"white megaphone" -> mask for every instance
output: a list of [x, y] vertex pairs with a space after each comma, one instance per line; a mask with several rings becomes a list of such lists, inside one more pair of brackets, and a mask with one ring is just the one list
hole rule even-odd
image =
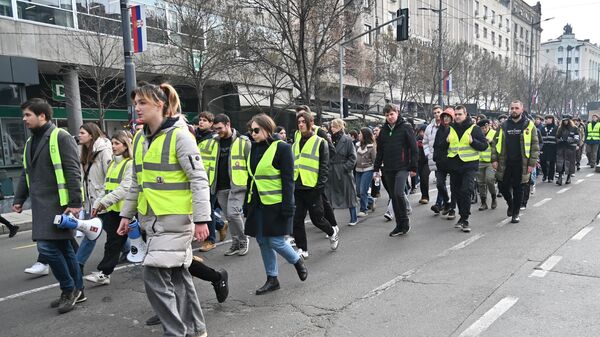
[[75, 229], [83, 232], [87, 239], [93, 241], [99, 237], [102, 232], [102, 226], [103, 228], [102, 220], [98, 218], [94, 218], [89, 220], [80, 220], [71, 215], [61, 214], [63, 215], [56, 215], [54, 220], [54, 224], [61, 229]]
[[135, 263], [140, 263], [143, 261], [147, 251], [147, 247], [145, 243], [142, 238], [139, 223], [137, 220], [135, 220], [129, 224], [129, 228], [128, 237], [130, 241], [130, 251], [127, 256], [128, 261]]

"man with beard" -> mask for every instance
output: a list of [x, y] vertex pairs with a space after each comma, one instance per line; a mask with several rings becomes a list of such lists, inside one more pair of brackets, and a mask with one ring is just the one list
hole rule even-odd
[[499, 182], [499, 187], [508, 205], [507, 216], [511, 217], [511, 222], [516, 223], [520, 222], [519, 213], [523, 195], [523, 185], [529, 182], [531, 172], [535, 169], [539, 154], [539, 144], [537, 134], [534, 123], [523, 116], [523, 105], [521, 101], [513, 101], [510, 105], [510, 118], [502, 124], [494, 139], [492, 146], [492, 165], [496, 172], [496, 178]]

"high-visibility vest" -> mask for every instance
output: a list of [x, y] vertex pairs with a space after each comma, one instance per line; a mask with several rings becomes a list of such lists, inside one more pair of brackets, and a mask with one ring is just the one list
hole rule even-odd
[[319, 150], [323, 140], [315, 132], [306, 142], [300, 151], [300, 140], [294, 143], [294, 179], [296, 181], [300, 175], [303, 186], [311, 187], [315, 187], [317, 184], [319, 176], [319, 156], [320, 158]]
[[[115, 190], [120, 184], [123, 178], [124, 173], [126, 169], [131, 169], [131, 158], [125, 158], [115, 165], [114, 160], [110, 162], [107, 172], [105, 182], [105, 195], [106, 195]], [[124, 200], [122, 200], [117, 203], [107, 208], [107, 211], [111, 211], [120, 212], [123, 206]]]
[[217, 154], [218, 148], [216, 140], [211, 138], [202, 141], [198, 146], [201, 156], [203, 162], [204, 168], [207, 174], [209, 181], [209, 185], [212, 186], [215, 178], [217, 157], [218, 153]]
[[250, 165], [250, 157], [248, 161], [247, 171], [251, 179], [250, 189], [248, 195], [248, 203], [250, 203], [252, 199], [253, 189], [254, 183], [256, 186], [260, 200], [263, 205], [271, 205], [283, 202], [282, 201], [282, 189], [281, 172], [272, 165], [273, 160], [276, 153], [278, 144], [282, 140], [278, 140], [273, 142], [265, 152], [257, 165], [254, 173], [251, 172]]
[[480, 161], [486, 163], [490, 163], [491, 161], [491, 145], [489, 145], [493, 139], [497, 131], [490, 129], [486, 135], [486, 139], [488, 140], [488, 146], [485, 151], [480, 151]]
[[[56, 181], [58, 189], [59, 200], [61, 206], [66, 206], [69, 202], [69, 195], [66, 186], [66, 182], [62, 165], [62, 163], [59, 151], [58, 140], [58, 136], [59, 132], [67, 132], [57, 127], [50, 134], [49, 144], [50, 158], [54, 169]], [[26, 180], [28, 189], [30, 185], [29, 180], [29, 170], [27, 164], [27, 146], [31, 139], [31, 136], [27, 141], [25, 145], [23, 157], [23, 164], [26, 175]]]
[[[531, 148], [531, 144], [533, 133], [536, 132], [534, 123], [531, 121], [529, 121], [528, 125], [525, 129], [522, 135], [524, 141], [525, 155], [526, 159], [530, 157]], [[503, 146], [503, 137], [504, 131], [502, 127], [500, 128], [496, 147], [496, 151], [499, 155], [502, 154]]]
[[448, 157], [450, 158], [454, 157], [458, 155], [460, 159], [464, 162], [478, 161], [480, 156], [478, 151], [472, 148], [470, 144], [470, 137], [475, 125], [473, 124], [466, 130], [460, 139], [459, 138], [457, 133], [453, 127], [450, 127]]
[[[145, 215], [149, 204], [155, 215], [180, 214], [192, 214], [192, 194], [189, 180], [185, 172], [179, 164], [176, 152], [176, 135], [182, 128], [176, 127], [167, 132], [163, 132], [155, 137], [144, 155], [143, 151], [145, 139], [144, 131], [139, 131], [134, 138], [134, 162], [138, 184], [143, 189], [139, 192], [137, 206], [138, 212]], [[186, 136], [193, 137], [186, 129], [182, 131]]]
[[[245, 152], [246, 150], [247, 137], [239, 135], [233, 142], [230, 149], [229, 162], [229, 170], [231, 185], [238, 187], [246, 187], [248, 178]], [[215, 181], [216, 175], [218, 155], [219, 148], [217, 139], [213, 138], [204, 141], [200, 143], [199, 148], [209, 180], [209, 184], [212, 186]]]
[[596, 122], [594, 126], [592, 128], [592, 124], [590, 121], [587, 126], [587, 139], [585, 140], [592, 141], [599, 141], [600, 139], [600, 122]]

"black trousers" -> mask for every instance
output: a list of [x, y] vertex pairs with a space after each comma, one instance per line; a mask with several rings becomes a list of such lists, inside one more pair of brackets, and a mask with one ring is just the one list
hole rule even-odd
[[522, 204], [524, 184], [521, 183], [522, 169], [522, 162], [514, 163], [507, 163], [502, 182], [500, 182], [499, 187], [502, 194], [507, 203], [508, 207], [512, 210], [513, 215], [518, 215]]
[[308, 213], [312, 223], [328, 235], [333, 235], [334, 231], [330, 222], [325, 217], [325, 213], [323, 203], [322, 191], [317, 189], [305, 190], [296, 189], [294, 193], [296, 206], [293, 221], [293, 234], [297, 247], [304, 251], [308, 251], [305, 225], [304, 220], [305, 222], [306, 213]]
[[474, 192], [474, 182], [479, 168], [473, 168], [471, 169], [462, 169], [452, 170], [450, 173], [450, 184], [452, 197], [458, 206], [459, 215], [462, 220], [468, 220], [470, 215], [471, 201], [471, 196]]
[[331, 225], [332, 226], [338, 226], [335, 216], [333, 208], [332, 208], [330, 203], [327, 198], [326, 194], [324, 192], [321, 194], [323, 202], [324, 216]]
[[385, 188], [391, 199], [395, 217], [397, 228], [404, 231], [408, 230], [408, 221], [407, 208], [405, 196], [405, 189], [409, 172], [407, 171], [384, 171], [382, 177]]
[[0, 215], [0, 223], [4, 224], [9, 230], [15, 227], [15, 226], [11, 224], [8, 220], [4, 218]]
[[194, 258], [189, 268], [188, 269], [191, 275], [198, 278], [202, 279], [202, 280], [214, 283], [219, 282], [221, 278], [220, 274], [210, 267], [206, 265], [202, 262]]
[[420, 183], [421, 198], [428, 199], [429, 201], [429, 180], [430, 170], [427, 162], [423, 163], [419, 163], [418, 168], [418, 172]]
[[549, 151], [549, 153], [543, 153], [540, 159], [540, 163], [542, 168], [543, 176], [547, 178], [548, 179], [553, 180], [555, 175], [556, 159], [556, 151]]
[[108, 275], [112, 274], [119, 261], [122, 248], [128, 238], [127, 235], [119, 236], [117, 232], [121, 218], [118, 212], [112, 211], [97, 215], [103, 222], [103, 229], [106, 233], [106, 241], [104, 247], [104, 254], [103, 258], [96, 268], [104, 273], [102, 274]]

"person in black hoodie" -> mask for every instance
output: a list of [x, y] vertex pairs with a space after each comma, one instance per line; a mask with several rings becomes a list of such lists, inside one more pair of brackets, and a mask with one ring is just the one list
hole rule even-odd
[[417, 175], [418, 150], [413, 130], [411, 126], [406, 120], [399, 116], [399, 110], [397, 106], [392, 104], [388, 104], [384, 107], [383, 112], [386, 117], [386, 124], [383, 126], [377, 139], [377, 153], [374, 168], [376, 173], [383, 167], [382, 173], [384, 185], [391, 198], [396, 221], [396, 226], [393, 231], [388, 234], [391, 236], [397, 236], [406, 234], [410, 229], [409, 221], [404, 193], [406, 183], [409, 175], [413, 177]]
[[479, 165], [479, 152], [485, 150], [488, 146], [488, 142], [480, 128], [473, 123], [467, 112], [465, 107], [460, 105], [455, 107], [455, 115], [453, 123], [449, 127], [447, 140], [448, 146], [448, 167], [450, 174], [451, 193], [456, 199], [458, 205], [460, 218], [455, 227], [461, 228], [463, 232], [470, 232], [469, 219], [471, 203], [470, 199], [473, 192], [475, 177], [478, 171]]
[[540, 153], [542, 158], [540, 159], [543, 175], [542, 181], [551, 183], [554, 181], [556, 161], [557, 143], [556, 135], [557, 129], [553, 115], [547, 115], [545, 118], [545, 125], [540, 128], [541, 138], [543, 142]]
[[446, 187], [446, 183], [449, 172], [448, 163], [449, 159], [447, 155], [448, 148], [448, 144], [446, 140], [449, 134], [449, 126], [452, 122], [454, 118], [454, 109], [451, 107], [446, 107], [440, 116], [440, 124], [436, 133], [433, 148], [433, 160], [436, 164], [436, 185], [438, 192], [442, 194], [443, 208], [440, 214], [447, 216], [447, 220], [452, 220], [456, 217], [455, 213], [456, 203], [455, 195], [450, 196]]

